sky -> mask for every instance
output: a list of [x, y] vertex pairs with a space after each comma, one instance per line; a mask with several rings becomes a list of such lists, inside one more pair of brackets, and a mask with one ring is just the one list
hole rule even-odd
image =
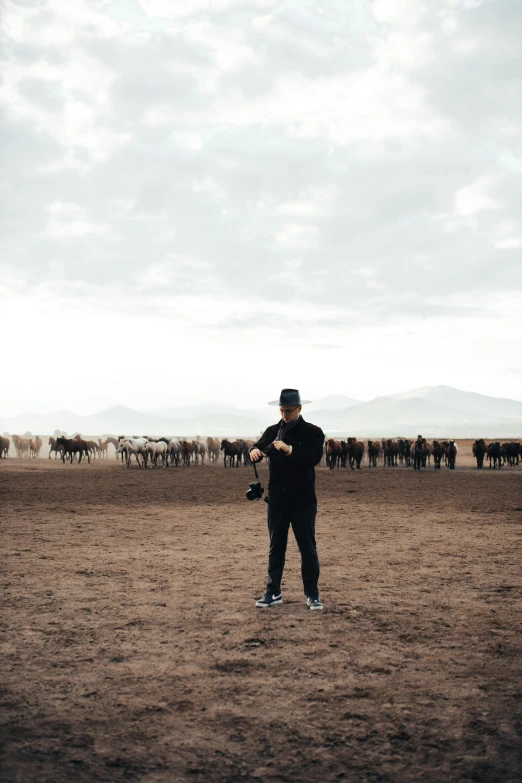
[[248, 409], [276, 398], [283, 387], [299, 388], [307, 400], [338, 393], [362, 400], [428, 385], [443, 385], [522, 400], [522, 4], [517, 0], [113, 0], [4, 0], [0, 19], [2, 71], [0, 290], [3, 325], [0, 406], [3, 416], [68, 409], [85, 415], [117, 403], [143, 410], [218, 399]]

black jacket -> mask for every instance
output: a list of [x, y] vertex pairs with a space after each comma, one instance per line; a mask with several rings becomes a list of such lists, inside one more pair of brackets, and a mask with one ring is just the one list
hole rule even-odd
[[[270, 473], [267, 502], [274, 505], [281, 505], [304, 506], [317, 502], [315, 491], [315, 473], [314, 466], [319, 463], [323, 455], [324, 433], [320, 428], [305, 421], [301, 416], [297, 423], [287, 434], [284, 438], [284, 442], [292, 446], [292, 454], [288, 455], [279, 451], [269, 457], [269, 469]], [[267, 428], [261, 437], [252, 448], [258, 448], [264, 452], [277, 437], [281, 422]]]

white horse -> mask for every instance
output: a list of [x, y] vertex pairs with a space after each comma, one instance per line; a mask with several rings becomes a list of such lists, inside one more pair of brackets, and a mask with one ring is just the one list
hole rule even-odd
[[167, 445], [167, 461], [166, 465], [168, 468], [168, 463], [173, 464], [177, 467], [182, 459], [182, 452], [181, 441], [171, 438]]
[[[146, 447], [148, 442], [146, 438], [122, 438], [119, 443], [118, 452], [122, 454], [126, 453], [126, 467], [129, 468], [131, 463], [131, 458], [133, 454], [139, 467], [146, 467], [147, 463], [147, 457], [148, 453]], [[140, 464], [139, 455], [141, 455], [143, 460], [143, 466]]]
[[159, 456], [161, 456], [162, 464], [163, 467], [166, 467], [167, 449], [167, 444], [163, 441], [156, 442], [150, 441], [145, 442], [144, 450], [149, 458], [149, 455], [155, 467]]
[[54, 450], [55, 454], [55, 460], [58, 455], [62, 456], [63, 449], [63, 445], [56, 443], [56, 439], [53, 437], [49, 437], [48, 442], [50, 446], [49, 459], [51, 459], [51, 454]]

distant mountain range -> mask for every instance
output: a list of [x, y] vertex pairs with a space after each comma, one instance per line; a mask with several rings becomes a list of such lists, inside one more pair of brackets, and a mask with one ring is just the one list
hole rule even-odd
[[[250, 409], [252, 410], [239, 409], [228, 404], [217, 401], [211, 401], [207, 403], [198, 404], [193, 406], [175, 407], [150, 411], [150, 415], [156, 417], [179, 418], [197, 418], [202, 416], [207, 417], [214, 415], [239, 415], [244, 417], [255, 416], [259, 416], [261, 409]], [[362, 401], [339, 395], [332, 395], [323, 398], [308, 406], [306, 410], [337, 410], [347, 408], [361, 403]], [[267, 408], [273, 418], [274, 408]]]
[[[522, 401], [493, 397], [461, 390], [447, 386], [428, 386], [363, 402], [344, 396], [334, 395], [322, 398], [303, 408], [303, 416], [321, 426], [327, 435], [343, 437], [351, 435], [362, 437], [423, 435], [427, 437], [522, 437]], [[65, 410], [47, 414], [28, 413], [12, 418], [0, 418], [0, 431], [22, 435], [27, 431], [42, 435], [52, 434], [56, 428], [71, 434], [80, 431], [83, 435], [132, 434], [214, 437], [255, 437], [270, 424], [278, 420], [277, 408], [267, 406], [260, 409], [243, 410], [221, 402], [212, 401], [204, 404], [169, 408], [147, 412], [140, 412], [124, 406], [114, 406], [93, 415], [83, 416]]]

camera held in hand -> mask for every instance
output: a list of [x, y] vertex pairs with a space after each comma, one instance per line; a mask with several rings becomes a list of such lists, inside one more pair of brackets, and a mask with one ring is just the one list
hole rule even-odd
[[258, 480], [249, 483], [249, 488], [246, 493], [246, 498], [249, 500], [256, 500], [261, 498], [264, 492], [264, 488], [262, 486], [260, 481]]

